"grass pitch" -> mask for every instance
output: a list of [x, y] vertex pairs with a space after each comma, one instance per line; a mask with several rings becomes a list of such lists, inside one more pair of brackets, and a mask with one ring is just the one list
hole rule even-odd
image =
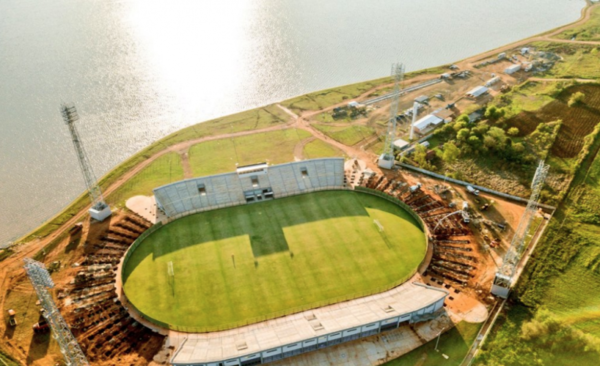
[[[308, 194], [207, 212], [181, 218], [156, 231], [138, 246], [123, 269], [124, 287], [127, 297], [140, 311], [160, 323], [168, 324], [173, 329], [198, 332], [227, 329], [303, 310], [383, 291], [409, 279], [424, 257], [426, 250], [426, 236], [408, 212], [386, 200], [358, 192], [333, 191]], [[168, 275], [168, 262], [173, 262], [174, 278]], [[384, 228], [382, 233], [375, 220]]]

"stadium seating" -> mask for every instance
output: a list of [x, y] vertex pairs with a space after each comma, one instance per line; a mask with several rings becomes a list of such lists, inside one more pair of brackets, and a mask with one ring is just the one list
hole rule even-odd
[[341, 189], [345, 187], [344, 180], [344, 158], [326, 158], [301, 161], [273, 166], [257, 165], [257, 169], [239, 169], [235, 172], [191, 179], [177, 182], [154, 189], [154, 193], [159, 209], [163, 210], [167, 217], [173, 219], [194, 213], [212, 209], [244, 204], [272, 198], [278, 198], [326, 189]]

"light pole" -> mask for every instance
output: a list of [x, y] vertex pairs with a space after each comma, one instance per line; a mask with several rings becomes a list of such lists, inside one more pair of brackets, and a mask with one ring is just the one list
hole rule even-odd
[[435, 350], [437, 352], [439, 352], [438, 347], [439, 342], [441, 334], [441, 331], [438, 335], [436, 343]]

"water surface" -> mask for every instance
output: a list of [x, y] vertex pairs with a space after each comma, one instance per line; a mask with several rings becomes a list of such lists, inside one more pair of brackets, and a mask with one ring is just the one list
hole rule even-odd
[[96, 173], [100, 176], [135, 152], [169, 133], [197, 122], [259, 106], [320, 89], [386, 76], [392, 62], [402, 61], [409, 71], [455, 61], [576, 20], [585, 4], [584, 0], [301, 0], [232, 0], [206, 1], [184, 0], [1, 0], [0, 5], [0, 229], [0, 245], [36, 227], [68, 204], [83, 191], [84, 186], [69, 136], [58, 109], [62, 101], [74, 102], [82, 118], [79, 127]]

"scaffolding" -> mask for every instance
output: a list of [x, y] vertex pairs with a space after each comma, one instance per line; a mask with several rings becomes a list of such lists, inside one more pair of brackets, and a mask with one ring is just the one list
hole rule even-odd
[[531, 185], [532, 192], [525, 211], [522, 216], [517, 229], [513, 237], [509, 248], [503, 260], [503, 264], [496, 274], [492, 287], [491, 293], [502, 298], [507, 298], [511, 287], [513, 278], [520, 260], [527, 235], [534, 217], [537, 210], [540, 193], [548, 173], [549, 166], [544, 164], [544, 161], [540, 161]]
[[389, 169], [393, 168], [395, 159], [394, 154], [394, 144], [396, 136], [397, 116], [398, 112], [399, 98], [401, 93], [400, 91], [400, 87], [404, 77], [404, 65], [400, 63], [392, 64], [392, 74], [394, 77], [394, 89], [392, 94], [393, 96], [390, 108], [390, 117], [387, 128], [385, 144], [384, 145], [384, 150], [379, 159], [379, 167]]
[[50, 276], [43, 263], [41, 263], [29, 258], [25, 258], [25, 269], [37, 295], [43, 309], [43, 316], [47, 321], [62, 352], [67, 366], [90, 366], [83, 351], [75, 338], [71, 332], [69, 327], [60, 313], [50, 293], [47, 289], [55, 286]]

